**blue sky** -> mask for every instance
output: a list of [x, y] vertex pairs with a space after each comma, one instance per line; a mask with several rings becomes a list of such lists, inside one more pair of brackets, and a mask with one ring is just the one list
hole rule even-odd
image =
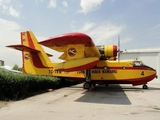
[[[88, 34], [93, 40], [96, 45], [100, 45], [117, 44], [117, 38], [120, 34], [121, 44], [121, 50], [130, 49], [149, 48], [160, 47], [160, 1], [158, 0], [20, 0], [0, 0], [0, 59], [5, 61], [5, 64], [12, 66], [15, 64], [22, 66], [21, 52], [4, 47], [7, 45], [20, 43], [20, 32], [27, 30], [32, 30], [35, 35], [38, 39], [40, 41], [56, 35], [71, 32], [82, 32]], [[56, 52], [49, 49], [45, 48], [46, 51], [54, 55], [51, 61], [58, 61], [58, 57], [60, 54]]]

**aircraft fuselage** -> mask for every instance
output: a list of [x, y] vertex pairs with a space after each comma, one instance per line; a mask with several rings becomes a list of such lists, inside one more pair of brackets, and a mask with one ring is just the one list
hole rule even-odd
[[[87, 78], [89, 75], [90, 82], [97, 83], [104, 83], [113, 84], [111, 83], [126, 84], [139, 85], [148, 84], [146, 83], [152, 80], [156, 77], [156, 70], [150, 67], [145, 65], [140, 61], [133, 60], [117, 61], [107, 61], [103, 60], [105, 61], [99, 61], [99, 63], [93, 68], [88, 70], [89, 72], [90, 73], [86, 73], [86, 70], [82, 71], [71, 72], [73, 76], [69, 76], [70, 72], [66, 73], [65, 74], [68, 76], [63, 76], [62, 77], [74, 79], [78, 79], [84, 81], [88, 81], [84, 78]], [[62, 75], [63, 73], [64, 72], [62, 72], [58, 74], [60, 75], [60, 74]], [[74, 72], [74, 76], [73, 74]]]

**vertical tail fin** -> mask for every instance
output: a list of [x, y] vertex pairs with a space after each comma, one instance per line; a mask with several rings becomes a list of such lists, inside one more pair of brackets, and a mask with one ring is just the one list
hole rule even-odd
[[6, 47], [11, 47], [22, 51], [23, 67], [23, 72], [26, 73], [36, 74], [43, 75], [47, 75], [49, 69], [53, 69], [53, 65], [54, 65], [49, 58], [48, 55], [44, 50], [40, 44], [38, 44], [38, 42], [36, 38], [32, 32], [33, 31], [24, 31], [26, 32], [21, 32], [21, 45], [11, 45]]

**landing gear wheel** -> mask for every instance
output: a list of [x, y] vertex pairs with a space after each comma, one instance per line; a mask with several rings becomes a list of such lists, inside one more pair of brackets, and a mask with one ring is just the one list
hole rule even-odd
[[90, 83], [86, 82], [83, 84], [83, 88], [85, 89], [89, 89], [90, 87]]
[[144, 89], [148, 89], [148, 87], [145, 83], [142, 87]]

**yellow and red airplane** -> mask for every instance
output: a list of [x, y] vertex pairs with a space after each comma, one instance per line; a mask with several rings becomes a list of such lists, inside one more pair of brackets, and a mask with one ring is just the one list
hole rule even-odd
[[[95, 46], [92, 40], [88, 35], [81, 33], [74, 32], [60, 35], [58, 36], [52, 37], [46, 40], [39, 42], [31, 31], [21, 32], [21, 45], [12, 45], [6, 46], [15, 49], [22, 51], [23, 68], [23, 72], [27, 74], [41, 75], [50, 76], [56, 76], [60, 78], [65, 79], [81, 80], [85, 82], [83, 86], [86, 89], [90, 89], [96, 84], [126, 84], [139, 85], [143, 85], [143, 89], [148, 89], [147, 83], [152, 80], [156, 77], [156, 70], [144, 64], [139, 60], [116, 60], [118, 50], [116, 45], [109, 45]], [[52, 55], [45, 52], [41, 45], [43, 45], [59, 52], [64, 52], [59, 58], [65, 61], [57, 63], [53, 62], [48, 58]]]

